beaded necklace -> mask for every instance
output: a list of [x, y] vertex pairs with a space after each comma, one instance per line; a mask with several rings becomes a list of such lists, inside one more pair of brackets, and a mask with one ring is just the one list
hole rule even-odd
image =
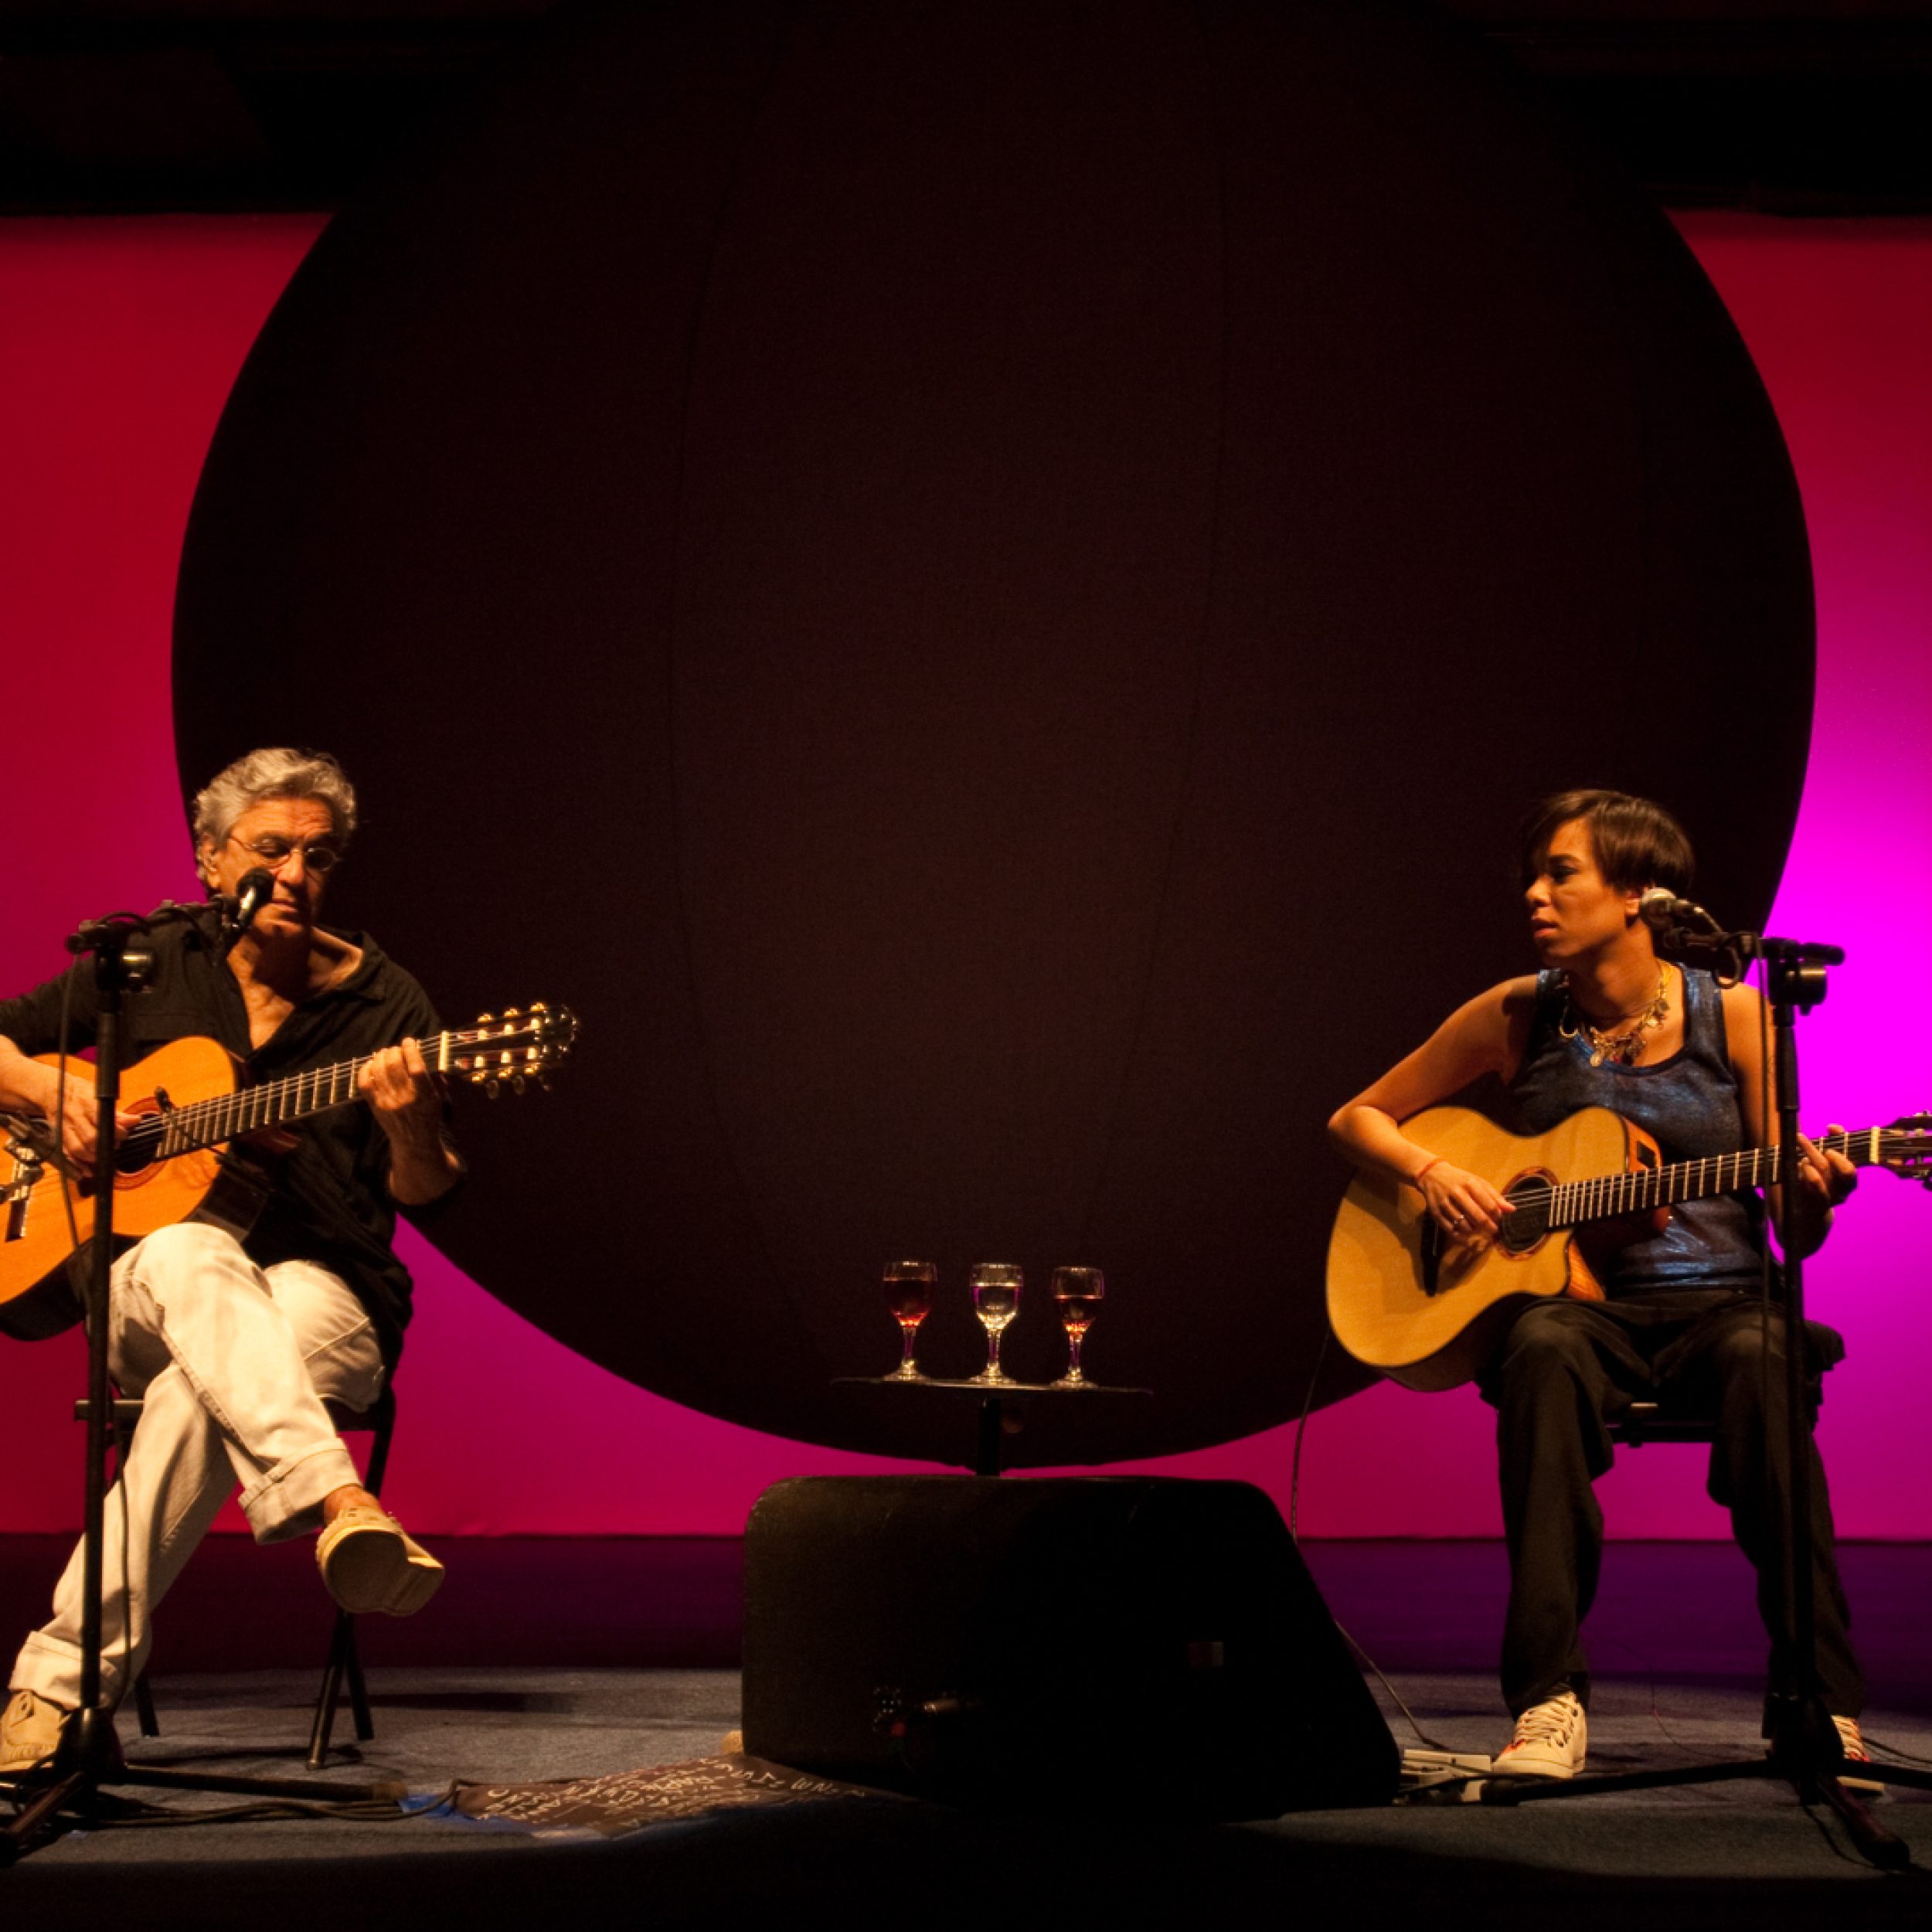
[[1559, 1032], [1564, 1039], [1575, 1038], [1580, 1033], [1590, 1046], [1590, 1065], [1600, 1067], [1607, 1060], [1616, 1064], [1633, 1065], [1641, 1052], [1646, 1036], [1661, 1024], [1669, 1010], [1667, 969], [1661, 966], [1655, 996], [1639, 1012], [1622, 1016], [1609, 1028], [1600, 1029], [1590, 1024], [1577, 1003], [1566, 975], [1565, 987], [1573, 1024], [1560, 1024]]

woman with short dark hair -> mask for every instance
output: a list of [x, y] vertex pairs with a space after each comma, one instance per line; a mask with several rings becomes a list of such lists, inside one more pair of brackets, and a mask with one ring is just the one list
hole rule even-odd
[[[1766, 1213], [1757, 1192], [1746, 1190], [1682, 1203], [1634, 1240], [1590, 1257], [1596, 1286], [1531, 1304], [1515, 1318], [1477, 1378], [1498, 1414], [1499, 1473], [1512, 1580], [1502, 1652], [1503, 1689], [1516, 1727], [1495, 1763], [1498, 1771], [1569, 1777], [1584, 1763], [1590, 1678], [1579, 1632], [1597, 1582], [1603, 1526], [1592, 1485], [1612, 1459], [1606, 1420], [1634, 1396], [1672, 1383], [1696, 1387], [1720, 1418], [1708, 1483], [1759, 1574], [1759, 1604], [1771, 1634], [1774, 1682], [1789, 1684], [1783, 1545], [1789, 1519], [1781, 1317], [1761, 1311]], [[1488, 1074], [1501, 1080], [1522, 1133], [1543, 1134], [1583, 1107], [1607, 1107], [1641, 1127], [1673, 1162], [1757, 1145], [1769, 1114], [1760, 996], [1659, 956], [1640, 903], [1647, 887], [1687, 893], [1694, 867], [1690, 842], [1670, 813], [1651, 801], [1608, 790], [1575, 790], [1545, 799], [1526, 819], [1522, 842], [1524, 899], [1541, 971], [1498, 984], [1459, 1008], [1423, 1043], [1336, 1111], [1329, 1131], [1349, 1158], [1415, 1190], [1449, 1250], [1490, 1244], [1508, 1209], [1495, 1176], [1471, 1172], [1410, 1139], [1402, 1124]], [[1849, 1641], [1823, 1470], [1811, 1447], [1818, 1655], [1824, 1692], [1849, 1758], [1866, 1756], [1856, 1723], [1864, 1689]], [[1857, 1177], [1849, 1161], [1804, 1142], [1794, 1240], [1804, 1254], [1817, 1248]]]

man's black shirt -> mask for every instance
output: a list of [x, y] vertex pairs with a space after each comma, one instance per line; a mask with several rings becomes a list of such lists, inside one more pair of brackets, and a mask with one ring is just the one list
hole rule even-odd
[[[434, 1011], [420, 985], [363, 934], [336, 934], [363, 952], [350, 978], [300, 1002], [259, 1050], [251, 1046], [248, 1015], [239, 982], [204, 933], [194, 927], [163, 927], [145, 945], [154, 957], [144, 990], [126, 1001], [124, 1077], [147, 1055], [172, 1041], [197, 1036], [214, 1039], [236, 1056], [244, 1083], [256, 1083], [369, 1054], [410, 1037], [425, 1039], [440, 1030]], [[393, 1250], [396, 1209], [388, 1192], [389, 1145], [370, 1108], [360, 1100], [288, 1125], [299, 1144], [288, 1155], [264, 1157], [275, 1190], [243, 1247], [260, 1267], [297, 1258], [316, 1261], [342, 1277], [369, 1310], [393, 1366], [410, 1314], [411, 1277]], [[30, 1056], [58, 1048], [63, 978], [56, 978], [22, 997], [0, 1002], [0, 1033]], [[91, 963], [83, 961], [70, 969], [70, 1053], [91, 1046], [97, 1002]], [[124, 1104], [137, 1085], [124, 1078]]]

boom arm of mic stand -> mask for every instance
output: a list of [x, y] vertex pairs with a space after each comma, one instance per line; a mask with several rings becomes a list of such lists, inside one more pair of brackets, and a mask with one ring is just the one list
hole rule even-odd
[[1787, 940], [1745, 930], [1726, 931], [1711, 921], [1707, 930], [1677, 926], [1670, 934], [1670, 951], [1714, 955], [1719, 979], [1731, 985], [1742, 981], [1748, 961], [1761, 959], [1772, 974], [1789, 968], [1789, 1001], [1803, 1012], [1822, 1001], [1826, 992], [1823, 968], [1844, 964], [1845, 949], [1834, 945]]

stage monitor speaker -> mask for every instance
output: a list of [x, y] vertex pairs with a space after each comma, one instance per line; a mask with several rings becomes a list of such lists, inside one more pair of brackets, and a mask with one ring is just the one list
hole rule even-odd
[[747, 1527], [743, 1730], [747, 1752], [799, 1769], [951, 1802], [1061, 1810], [1141, 1810], [1205, 1821], [1266, 1818], [1292, 1809], [1389, 1802], [1398, 1784], [1400, 1753], [1274, 1504], [1247, 1484], [1150, 1478], [1005, 1479], [892, 1476], [794, 1478], [765, 1492]]

